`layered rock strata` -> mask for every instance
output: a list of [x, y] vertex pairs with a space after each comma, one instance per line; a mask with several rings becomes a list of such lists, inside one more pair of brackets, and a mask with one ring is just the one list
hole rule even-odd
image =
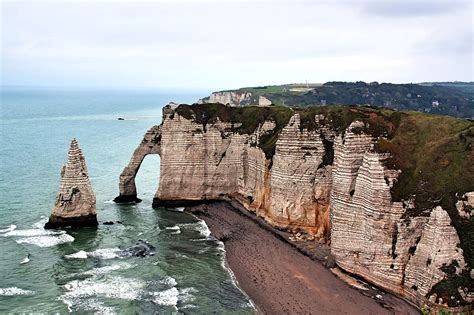
[[51, 214], [48, 222], [46, 223], [45, 228], [56, 228], [69, 226], [73, 227], [94, 226], [98, 225], [96, 214], [96, 198], [89, 180], [85, 159], [81, 151], [75, 138], [74, 138], [71, 143], [66, 164], [62, 167], [60, 188]]
[[[159, 187], [154, 199], [154, 206], [171, 206], [232, 198], [276, 227], [296, 232], [303, 231], [328, 242], [338, 266], [406, 299], [420, 307], [425, 304], [435, 307], [428, 299], [435, 287], [450, 277], [461, 277], [472, 270], [472, 265], [463, 251], [464, 245], [446, 209], [438, 206], [416, 215], [407, 215], [415, 205], [412, 199], [396, 201], [393, 195], [394, 186], [400, 177], [401, 171], [388, 165], [391, 154], [378, 151], [377, 145], [394, 127], [391, 121], [380, 125], [380, 116], [369, 111], [361, 116], [366, 118], [347, 121], [330, 113], [313, 115], [301, 110], [288, 110], [289, 119], [282, 125], [280, 118], [260, 120], [264, 107], [254, 113], [255, 126], [244, 119], [237, 121], [232, 117], [242, 112], [237, 108], [228, 108], [229, 114], [212, 116], [211, 112], [219, 112], [220, 107], [199, 107], [182, 105], [178, 108], [164, 107], [163, 123], [150, 129], [120, 177], [120, 195], [122, 199], [136, 198], [134, 178], [141, 162], [146, 154], [159, 154], [161, 158]], [[454, 207], [462, 218], [469, 218], [471, 194], [467, 193]], [[455, 302], [465, 296], [468, 300], [472, 290], [469, 285], [456, 287], [464, 294], [456, 293], [453, 303], [466, 304], [467, 300]], [[355, 109], [348, 109], [340, 115], [361, 114]], [[448, 266], [455, 266], [455, 272], [448, 271]], [[462, 310], [470, 310], [469, 306], [460, 306]]]
[[214, 92], [209, 96], [199, 100], [198, 103], [218, 103], [230, 106], [245, 106], [250, 105], [265, 106], [269, 106], [273, 103], [267, 98], [263, 96], [256, 96], [250, 92], [244, 91], [223, 91], [221, 92]]

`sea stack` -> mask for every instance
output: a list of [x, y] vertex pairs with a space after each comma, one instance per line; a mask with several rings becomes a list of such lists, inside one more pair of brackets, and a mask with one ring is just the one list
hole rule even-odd
[[63, 166], [61, 173], [61, 180], [60, 187], [49, 221], [45, 224], [45, 228], [58, 228], [68, 226], [73, 227], [96, 226], [98, 225], [96, 214], [96, 198], [89, 180], [87, 169], [84, 157], [75, 137], [71, 142], [66, 165]]

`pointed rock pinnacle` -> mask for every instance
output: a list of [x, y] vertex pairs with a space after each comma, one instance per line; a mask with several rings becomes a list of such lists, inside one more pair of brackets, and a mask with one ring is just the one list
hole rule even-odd
[[84, 157], [78, 145], [77, 140], [73, 137], [69, 150], [66, 165], [63, 166], [61, 173], [61, 179], [60, 188], [48, 223], [46, 223], [45, 228], [56, 228], [66, 226], [78, 227], [79, 226], [97, 226], [96, 209], [96, 198], [89, 180], [88, 173]]

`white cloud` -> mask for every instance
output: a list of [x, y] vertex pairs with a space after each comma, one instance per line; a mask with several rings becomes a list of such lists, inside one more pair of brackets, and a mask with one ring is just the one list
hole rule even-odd
[[380, 11], [367, 10], [376, 2], [328, 1], [147, 1], [142, 2], [118, 1], [73, 1], [66, 2], [2, 2], [2, 37], [1, 42], [2, 84], [42, 85], [139, 86], [213, 88], [223, 88], [302, 81], [322, 82], [330, 80], [369, 80], [404, 82], [439, 80], [472, 80], [472, 27], [472, 10], [460, 10], [457, 3], [450, 9], [446, 0], [435, 8], [414, 14], [409, 2], [397, 2], [397, 11], [389, 19]]

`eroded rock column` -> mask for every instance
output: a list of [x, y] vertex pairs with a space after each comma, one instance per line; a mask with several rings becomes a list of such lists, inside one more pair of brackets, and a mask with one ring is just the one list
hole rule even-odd
[[45, 226], [45, 228], [56, 228], [66, 226], [78, 227], [81, 226], [98, 226], [96, 214], [96, 198], [89, 180], [87, 169], [84, 157], [75, 138], [71, 141], [67, 163], [63, 167], [61, 173], [61, 182], [60, 187], [51, 216]]

